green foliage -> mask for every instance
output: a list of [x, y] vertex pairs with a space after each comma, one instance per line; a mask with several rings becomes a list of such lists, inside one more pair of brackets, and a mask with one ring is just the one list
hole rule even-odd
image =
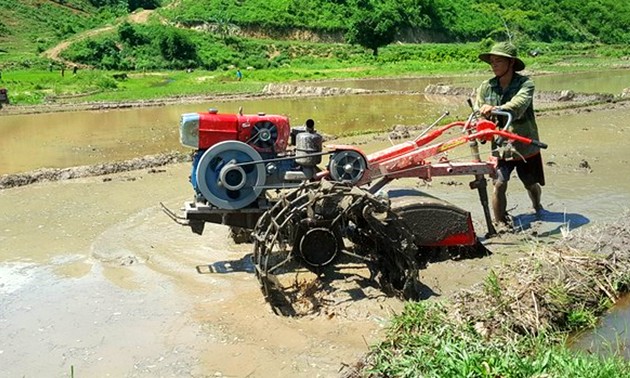
[[352, 16], [346, 36], [346, 40], [352, 44], [358, 44], [372, 50], [374, 56], [378, 56], [378, 48], [393, 42], [397, 32], [402, 24], [402, 20], [397, 8], [392, 4], [374, 0], [358, 0], [357, 12]]
[[385, 62], [418, 61], [441, 63], [453, 63], [457, 62], [478, 63], [478, 54], [486, 49], [480, 48], [474, 44], [424, 44], [420, 45], [409, 45], [395, 46], [383, 51], [379, 56], [379, 60]]
[[597, 318], [595, 314], [582, 306], [581, 308], [574, 309], [568, 313], [567, 318], [567, 324], [568, 328], [573, 330], [586, 329], [594, 327], [597, 323]]
[[162, 10], [163, 14], [174, 21], [189, 26], [198, 25], [204, 23], [215, 23], [220, 20], [228, 20], [234, 24], [242, 26], [252, 26], [259, 27], [274, 31], [290, 28], [310, 29], [320, 31], [333, 32], [346, 29], [343, 25], [351, 10], [344, 1], [308, 0], [272, 0], [268, 1], [260, 0], [248, 1], [238, 0], [182, 0], [177, 7]]
[[[37, 55], [46, 50], [60, 41], [67, 39], [80, 32], [101, 26], [128, 11], [109, 7], [101, 8], [96, 8], [87, 0], [68, 0], [55, 2], [51, 1], [0, 0], [0, 44], [12, 61], [28, 57], [31, 61], [37, 59]], [[4, 57], [0, 55], [0, 62]]]
[[137, 9], [157, 9], [160, 5], [160, 0], [89, 0], [90, 3], [96, 7], [101, 7], [124, 8], [129, 11], [133, 11]]
[[22, 1], [0, 0], [0, 18], [3, 22], [0, 26], [0, 35], [7, 38], [2, 41], [4, 46], [8, 51], [15, 50], [22, 51], [27, 48], [34, 50], [39, 46], [49, 46], [52, 42], [66, 37], [89, 26], [90, 22], [89, 15], [95, 10], [88, 5], [77, 2], [69, 2], [64, 6], [51, 2], [43, 2], [39, 3]]
[[[261, 31], [273, 36], [289, 35], [293, 32], [311, 31], [339, 42], [352, 42], [371, 50], [373, 54], [380, 53], [376, 63], [393, 63], [397, 60], [431, 62], [476, 62], [476, 53], [467, 48], [460, 52], [458, 48], [406, 49], [383, 49], [393, 41], [419, 37], [424, 43], [436, 37], [440, 41], [475, 41], [487, 45], [495, 40], [511, 39], [524, 51], [539, 47], [541, 43], [577, 42], [597, 45], [601, 43], [623, 45], [600, 49], [601, 56], [619, 58], [629, 55], [630, 30], [626, 26], [630, 21], [630, 3], [613, 0], [595, 0], [588, 2], [569, 0], [515, 2], [511, 0], [219, 0], [180, 0], [158, 11], [177, 26], [203, 26], [204, 33], [185, 29], [175, 33], [172, 26], [119, 23], [120, 17], [137, 8], [153, 9], [162, 3], [158, 0], [66, 0], [62, 2], [37, 2], [22, 0], [0, 0], [0, 65], [38, 66], [39, 55], [57, 43], [85, 30], [109, 24], [119, 25], [116, 35], [109, 35], [110, 42], [103, 41], [103, 36], [92, 37], [96, 44], [88, 46], [86, 41], [77, 43], [64, 56], [77, 58], [77, 62], [119, 70], [142, 69], [161, 69], [190, 67], [220, 69], [235, 66], [262, 68], [317, 64], [323, 56], [341, 63], [365, 63], [361, 49], [324, 47], [328, 55], [320, 54], [316, 45], [304, 43], [309, 52], [305, 53], [278, 41], [251, 41], [243, 38], [238, 30]], [[89, 56], [92, 46], [96, 50]]]
[[455, 322], [446, 307], [436, 302], [418, 302], [407, 304], [402, 314], [394, 318], [387, 340], [376, 347], [371, 358], [370, 376], [403, 377], [552, 377], [615, 377], [626, 378], [630, 377], [630, 365], [619, 358], [604, 358], [576, 353], [567, 349], [564, 345], [564, 338], [545, 334], [506, 342], [500, 339], [481, 337], [472, 326]]
[[106, 69], [117, 69], [120, 67], [121, 59], [120, 50], [114, 38], [110, 36], [102, 38], [85, 40], [75, 44], [73, 49], [64, 53], [64, 56], [71, 61]]
[[162, 57], [167, 61], [172, 62], [172, 67], [181, 69], [190, 66], [190, 65], [197, 66], [198, 57], [197, 54], [196, 46], [186, 34], [178, 30], [166, 29], [157, 37], [157, 44]]
[[[98, 93], [76, 98], [76, 101], [120, 101], [215, 93], [259, 93], [268, 82], [282, 83], [302, 80], [427, 75], [446, 75], [487, 72], [487, 65], [478, 61], [475, 54], [487, 50], [475, 43], [465, 44], [430, 44], [404, 45], [394, 44], [381, 48], [378, 58], [374, 59], [361, 48], [342, 44], [330, 44], [251, 40], [236, 38], [227, 46], [219, 39], [190, 31], [189, 37], [198, 45], [199, 66], [190, 73], [169, 68], [171, 64], [162, 57], [154, 40], [149, 40], [132, 48], [119, 41], [115, 43], [118, 57], [97, 65], [104, 65], [113, 60], [120, 65], [114, 72], [126, 71], [130, 79], [122, 81], [113, 81], [111, 72], [96, 68], [79, 70], [78, 75], [71, 75], [67, 68], [65, 77], [61, 77], [58, 64], [48, 73], [49, 59], [22, 57], [3, 63], [3, 87], [10, 89], [12, 104], [43, 103], [47, 95], [72, 95], [78, 93]], [[618, 59], [603, 56], [602, 52], [627, 49], [626, 46], [611, 46], [563, 44], [537, 44], [543, 55], [528, 61], [528, 66], [545, 71], [569, 71], [612, 69], [618, 65]], [[566, 300], [567, 291], [559, 286], [552, 296], [558, 309], [567, 312], [573, 302]], [[156, 26], [133, 25], [140, 36], [157, 35]], [[114, 32], [94, 42], [112, 47], [106, 40], [117, 40]], [[244, 81], [236, 82], [234, 72], [237, 65], [244, 71]], [[74, 44], [71, 51], [78, 52], [79, 44], [86, 50], [85, 54], [92, 53], [84, 41]], [[246, 62], [261, 65], [246, 71]], [[113, 51], [105, 48], [95, 47], [98, 51]], [[448, 63], [438, 60], [438, 56], [447, 59]], [[617, 284], [627, 286], [628, 279]], [[143, 71], [153, 71], [144, 76]], [[74, 101], [67, 99], [58, 101]]]
[[485, 279], [483, 284], [485, 292], [490, 296], [496, 299], [500, 299], [501, 295], [501, 287], [497, 276], [495, 272], [491, 271]]
[[170, 69], [202, 68], [210, 70], [223, 69], [234, 66], [262, 69], [274, 67], [310, 65], [333, 59], [338, 62], [343, 61], [347, 63], [363, 61], [363, 51], [347, 45], [260, 40], [248, 39], [233, 36], [225, 37], [155, 24], [145, 25], [123, 23], [118, 29], [117, 33], [101, 34], [97, 37], [76, 42], [63, 52], [63, 57], [68, 60], [104, 69], [127, 70]]
[[63, 52], [63, 57], [68, 60], [104, 69], [119, 70], [150, 69], [166, 68], [173, 69], [183, 69], [191, 67], [199, 67], [201, 63], [197, 52], [199, 44], [193, 40], [193, 32], [155, 25], [134, 25], [127, 23], [123, 23], [116, 34], [103, 34], [96, 38], [83, 40], [75, 43], [68, 49]]
[[368, 12], [373, 8], [389, 10], [382, 13], [384, 25], [393, 17], [400, 31], [410, 30], [431, 32], [450, 42], [480, 41], [485, 38], [500, 40], [510, 39], [516, 42], [531, 40], [546, 42], [562, 41], [573, 42], [630, 43], [630, 31], [626, 26], [630, 21], [630, 3], [614, 0], [595, 0], [586, 2], [579, 0], [532, 0], [525, 2], [516, 2], [512, 0], [381, 0], [377, 1], [357, 0], [347, 1], [299, 0], [181, 0], [176, 7], [162, 10], [163, 14], [174, 21], [189, 26], [216, 22], [223, 19], [239, 27], [257, 27], [270, 32], [293, 29], [308, 29], [312, 31], [345, 34], [357, 29], [357, 17], [367, 17], [365, 24], [377, 16]]
[[149, 43], [148, 36], [143, 35], [136, 30], [130, 23], [124, 21], [118, 28], [118, 37], [121, 42], [126, 45], [130, 47], [134, 47]]

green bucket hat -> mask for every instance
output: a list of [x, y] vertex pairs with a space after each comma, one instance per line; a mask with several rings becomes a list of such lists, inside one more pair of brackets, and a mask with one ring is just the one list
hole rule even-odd
[[508, 42], [500, 42], [495, 44], [492, 48], [490, 52], [481, 54], [479, 55], [479, 59], [487, 63], [490, 63], [490, 56], [492, 55], [505, 57], [509, 58], [513, 58], [515, 60], [514, 67], [514, 71], [520, 71], [524, 69], [525, 65], [523, 61], [517, 57], [517, 51], [516, 47], [512, 44]]

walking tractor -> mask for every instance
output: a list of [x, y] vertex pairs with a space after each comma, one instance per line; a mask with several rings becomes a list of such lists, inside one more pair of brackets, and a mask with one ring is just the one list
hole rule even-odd
[[[194, 193], [194, 200], [184, 203], [183, 214], [176, 214], [164, 207], [165, 212], [178, 223], [189, 226], [194, 233], [202, 234], [206, 222], [247, 230], [253, 242], [253, 264], [265, 297], [277, 312], [284, 313], [293, 298], [286, 277], [297, 271], [313, 272], [320, 279], [345, 262], [356, 261], [366, 265], [371, 277], [385, 292], [410, 299], [418, 298], [420, 288], [418, 270], [427, 254], [438, 249], [474, 249], [478, 244], [470, 212], [416, 190], [385, 188], [389, 183], [400, 178], [416, 178], [429, 181], [436, 176], [470, 175], [474, 177], [470, 188], [478, 190], [489, 234], [495, 233], [487, 203], [486, 176], [495, 177], [496, 159], [481, 160], [477, 144], [502, 139], [502, 148], [510, 148], [513, 143], [533, 144], [546, 149], [545, 144], [506, 131], [512, 119], [511, 113], [498, 111], [494, 114], [503, 118], [505, 127], [499, 128], [495, 122], [480, 118], [475, 111], [465, 120], [437, 126], [449, 113], [444, 114], [416, 138], [370, 154], [350, 145], [323, 145], [323, 138], [315, 129], [314, 120], [307, 120], [304, 126], [291, 128], [288, 117], [265, 114], [222, 114], [212, 108], [207, 112], [182, 114], [180, 125], [181, 144], [195, 149], [190, 179]], [[450, 161], [446, 152], [467, 144], [472, 152], [469, 162]]]

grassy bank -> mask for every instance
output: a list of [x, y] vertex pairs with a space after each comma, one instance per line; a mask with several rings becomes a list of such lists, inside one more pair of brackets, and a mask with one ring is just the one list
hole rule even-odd
[[481, 337], [472, 324], [453, 324], [452, 314], [449, 306], [423, 303], [415, 303], [407, 306], [403, 315], [396, 319], [388, 340], [378, 346], [362, 375], [374, 377], [556, 377], [630, 377], [630, 364], [617, 357], [600, 357], [578, 353], [565, 347], [563, 335], [553, 332], [510, 340], [486, 338]]
[[483, 283], [468, 291], [464, 291], [445, 301], [409, 303], [401, 314], [394, 319], [385, 341], [375, 347], [356, 376], [435, 377], [630, 377], [630, 363], [614, 356], [603, 358], [572, 350], [567, 347], [566, 340], [570, 333], [593, 327], [599, 318], [621, 295], [625, 295], [630, 287], [630, 252], [627, 247], [630, 236], [630, 222], [623, 220], [619, 223], [575, 231], [553, 246], [534, 246], [531, 256], [500, 268], [490, 274]]
[[[383, 49], [377, 58], [372, 57], [369, 53], [355, 47], [334, 45], [316, 44], [285, 43], [273, 45], [273, 41], [269, 41], [272, 50], [301, 48], [293, 56], [284, 60], [280, 67], [242, 69], [244, 76], [242, 81], [236, 81], [236, 67], [228, 66], [211, 71], [199, 69], [188, 72], [184, 70], [152, 71], [112, 71], [81, 67], [74, 75], [72, 67], [67, 67], [62, 74], [59, 64], [50, 68], [41, 62], [30, 68], [4, 68], [0, 86], [8, 89], [11, 103], [19, 105], [30, 104], [102, 101], [114, 102], [184, 96], [220, 94], [236, 94], [259, 93], [266, 83], [280, 83], [305, 80], [381, 77], [478, 74], [488, 72], [487, 66], [476, 59], [477, 53], [483, 49], [479, 44], [451, 44], [393, 45]], [[612, 46], [587, 45], [568, 45], [561, 49], [556, 45], [541, 45], [541, 55], [535, 58], [524, 57], [530, 73], [590, 71], [630, 66], [623, 56], [618, 56]], [[333, 56], [327, 56], [326, 51], [330, 51]]]

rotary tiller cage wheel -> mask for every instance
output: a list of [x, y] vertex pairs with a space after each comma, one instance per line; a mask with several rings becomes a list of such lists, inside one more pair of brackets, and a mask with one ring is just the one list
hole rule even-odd
[[[372, 278], [376, 279], [384, 290], [391, 294], [410, 299], [417, 297], [418, 280], [418, 266], [415, 261], [416, 251], [412, 235], [394, 213], [390, 211], [388, 203], [359, 188], [325, 181], [320, 183], [309, 183], [280, 196], [276, 204], [260, 218], [254, 230], [254, 261], [257, 276], [266, 299], [278, 314], [278, 307], [290, 305], [291, 299], [278, 279], [279, 275], [305, 268], [319, 275], [326, 266], [334, 266], [339, 255], [345, 255], [366, 263]], [[343, 237], [351, 241], [351, 251], [344, 247]], [[316, 240], [318, 247], [311, 247]]]

